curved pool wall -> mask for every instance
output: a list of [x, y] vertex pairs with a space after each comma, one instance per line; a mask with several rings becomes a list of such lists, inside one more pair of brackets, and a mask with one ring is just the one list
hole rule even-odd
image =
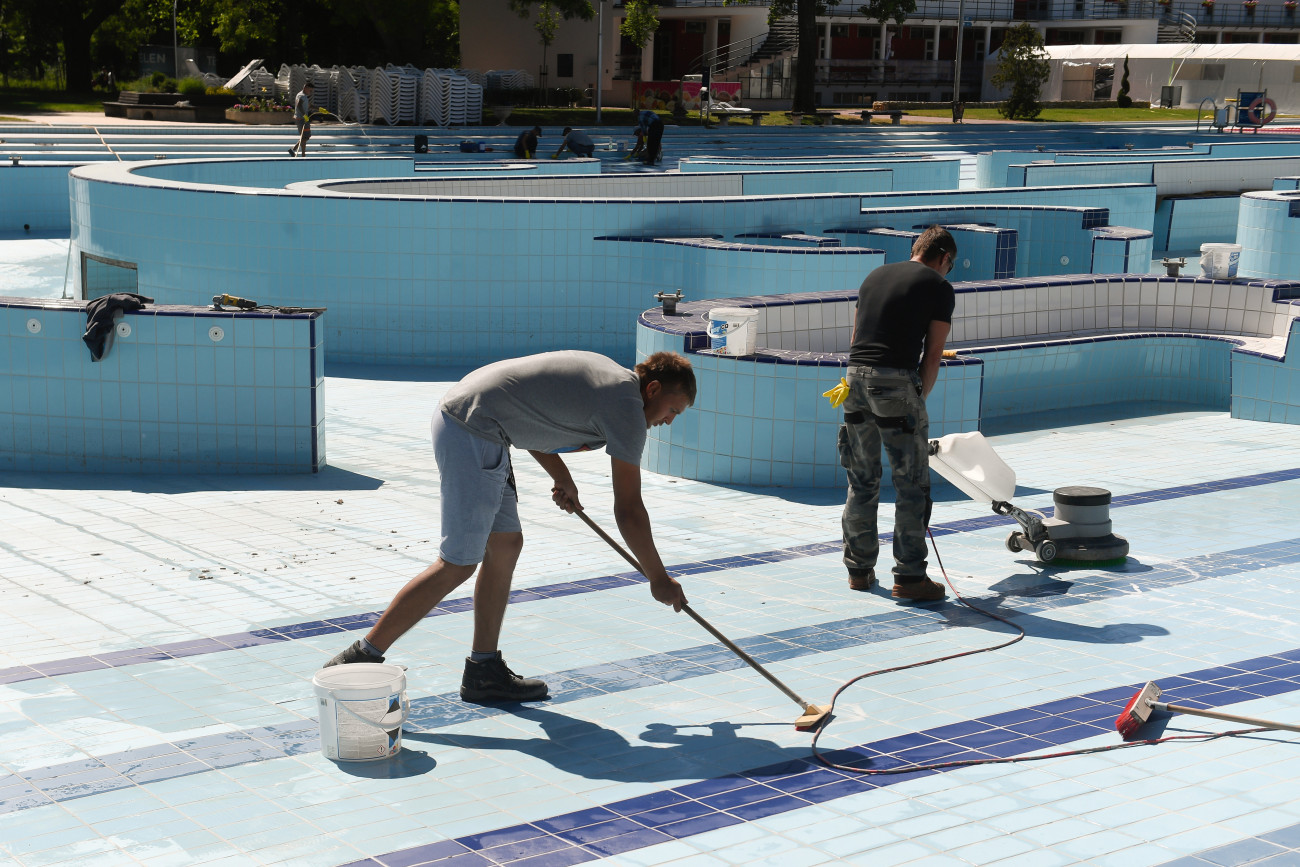
[[[1107, 269], [1147, 270], [1137, 235], [1094, 232], [1106, 224], [1107, 200], [1131, 214], [1153, 197], [1149, 186], [1060, 190], [1064, 211], [1038, 209], [1033, 190], [997, 191], [998, 204], [980, 203], [955, 191], [886, 193], [869, 191], [893, 177], [883, 169], [613, 175], [520, 175], [510, 168], [432, 176], [407, 162], [340, 159], [267, 161], [243, 159], [87, 165], [71, 171], [72, 247], [76, 293], [89, 298], [109, 289], [82, 278], [84, 256], [128, 265], [140, 291], [165, 303], [203, 304], [215, 294], [228, 293], [274, 305], [329, 308], [329, 358], [340, 361], [471, 365], [554, 348], [584, 348], [629, 361], [635, 348], [635, 318], [659, 289], [676, 290], [676, 266], [623, 257], [640, 248], [598, 238], [734, 238], [756, 232], [828, 234], [826, 229], [1010, 221], [1018, 227], [1019, 275], [1039, 266], [1048, 273], [1103, 260]], [[725, 255], [755, 254], [754, 263], [712, 268], [708, 280], [693, 279], [688, 300], [750, 294], [770, 252], [748, 243]], [[833, 275], [831, 286], [842, 285], [845, 253], [822, 256], [815, 248], [798, 261], [811, 274]], [[1007, 235], [994, 233], [986, 243], [984, 276], [993, 277]], [[795, 193], [824, 176], [867, 192]], [[1058, 212], [1079, 225], [1074, 230], [1044, 231]], [[1098, 259], [1096, 245], [1121, 251]]]
[[[1137, 401], [1232, 412], [1237, 417], [1300, 423], [1300, 305], [1300, 282], [1207, 280], [1115, 274], [958, 284], [951, 345], [960, 354], [944, 361], [928, 402], [932, 437], [978, 429], [987, 421], [1031, 413]], [[693, 409], [671, 426], [652, 429], [643, 464], [652, 471], [706, 481], [748, 485], [832, 487], [845, 483], [836, 450], [836, 433], [843, 416], [821, 395], [847, 373], [847, 355], [856, 291], [727, 299], [724, 304], [758, 311], [758, 351], [739, 358], [710, 353], [705, 327], [710, 303], [683, 304], [675, 317], [650, 309], [638, 319], [637, 359], [667, 349], [688, 354], [697, 372], [699, 395]]]
[[[325, 306], [331, 310], [328, 338], [330, 359], [361, 362], [479, 364], [505, 357], [562, 348], [584, 348], [631, 360], [636, 316], [651, 299], [633, 276], [652, 285], [661, 279], [654, 270], [633, 275], [630, 263], [609, 257], [615, 248], [597, 236], [730, 237], [745, 231], [851, 222], [861, 210], [858, 194], [625, 198], [561, 197], [565, 183], [587, 185], [592, 179], [555, 177], [550, 197], [523, 198], [341, 193], [318, 186], [281, 189], [195, 183], [154, 177], [156, 164], [100, 164], [72, 170], [73, 253], [135, 265], [139, 291], [165, 303], [201, 303], [222, 292], [285, 306]], [[710, 298], [747, 293], [747, 269], [736, 269], [703, 286]], [[224, 177], [264, 168], [236, 162], [193, 164], [195, 173], [217, 165]], [[636, 181], [640, 189], [679, 184], [679, 176], [651, 175]], [[479, 190], [475, 182], [449, 177], [447, 185]], [[712, 178], [717, 184], [735, 184], [736, 176]], [[77, 284], [77, 291], [93, 296], [97, 289]], [[422, 188], [436, 181], [408, 179]]]
[[1289, 279], [1300, 275], [1300, 190], [1251, 192], [1240, 197], [1236, 242], [1242, 246], [1238, 272], [1240, 276], [1262, 279]]
[[101, 361], [94, 361], [82, 339], [88, 323], [84, 302], [10, 298], [0, 301], [0, 469], [31, 472], [69, 471], [204, 474], [274, 474], [315, 472], [326, 466], [321, 313], [234, 312], [192, 307], [155, 305], [122, 314]]

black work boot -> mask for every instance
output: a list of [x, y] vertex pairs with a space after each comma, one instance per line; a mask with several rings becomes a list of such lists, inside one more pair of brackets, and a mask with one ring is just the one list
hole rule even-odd
[[382, 663], [385, 657], [373, 655], [362, 649], [360, 640], [358, 640], [327, 662], [324, 667], [329, 667], [343, 664], [366, 663]]
[[522, 678], [509, 669], [503, 658], [499, 657], [479, 663], [467, 657], [460, 692], [463, 701], [474, 703], [513, 702], [542, 700], [548, 698], [548, 688], [545, 682], [537, 679]]

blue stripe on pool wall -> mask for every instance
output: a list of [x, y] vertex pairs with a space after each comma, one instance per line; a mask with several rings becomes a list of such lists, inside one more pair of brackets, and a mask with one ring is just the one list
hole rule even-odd
[[[212, 653], [371, 627], [383, 612], [368, 612], [341, 617], [117, 651], [0, 669], [0, 685], [106, 668], [116, 668], [162, 660]], [[1300, 479], [1300, 467], [1116, 496], [1112, 500], [1112, 508], [1119, 508]], [[676, 576], [707, 573], [785, 560], [839, 553], [843, 544], [838, 541], [806, 544], [776, 550], [673, 565], [667, 571]], [[642, 583], [646, 580], [637, 572], [628, 572], [513, 591], [509, 602], [513, 604], [600, 591]], [[1005, 516], [991, 515], [960, 520], [932, 527], [934, 536], [968, 532], [1015, 524]], [[429, 618], [472, 610], [471, 597], [446, 600], [426, 616]], [[892, 534], [882, 533], [881, 543], [891, 540]], [[1049, 507], [1038, 510], [1051, 517], [1053, 510]]]

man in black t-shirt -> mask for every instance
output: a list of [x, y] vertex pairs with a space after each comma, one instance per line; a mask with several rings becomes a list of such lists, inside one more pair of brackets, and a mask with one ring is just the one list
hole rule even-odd
[[861, 283], [848, 369], [849, 395], [844, 404], [845, 420], [839, 439], [841, 462], [848, 474], [848, 496], [842, 519], [845, 562], [852, 590], [868, 591], [875, 583], [874, 569], [879, 552], [877, 512], [882, 471], [881, 446], [888, 452], [896, 495], [893, 552], [895, 561], [892, 597], [912, 601], [936, 601], [946, 597], [944, 586], [927, 578], [925, 534], [931, 508], [928, 468], [928, 416], [924, 401], [935, 384], [955, 304], [954, 290], [945, 277], [952, 269], [958, 248], [949, 231], [934, 225], [919, 236], [913, 246], [911, 260], [878, 267]]

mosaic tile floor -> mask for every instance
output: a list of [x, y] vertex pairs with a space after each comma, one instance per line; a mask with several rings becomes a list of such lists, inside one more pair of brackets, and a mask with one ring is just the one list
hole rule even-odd
[[[331, 368], [327, 385], [330, 469], [312, 478], [9, 475], [0, 479], [0, 630], [0, 862], [21, 865], [465, 865], [980, 864], [1021, 865], [1300, 864], [1300, 735], [1278, 732], [1028, 762], [868, 778], [829, 771], [810, 761], [809, 736], [792, 730], [799, 710], [687, 619], [651, 602], [647, 589], [582, 522], [553, 509], [544, 474], [524, 456], [516, 461], [527, 542], [502, 646], [513, 668], [551, 682], [551, 701], [496, 709], [461, 704], [455, 693], [470, 630], [464, 593], [401, 640], [389, 659], [407, 666], [412, 713], [396, 760], [334, 764], [321, 756], [310, 679], [319, 664], [359, 635], [400, 585], [435, 556], [439, 506], [426, 426], [433, 405], [458, 372]], [[1014, 432], [992, 441], [1020, 478], [1019, 506], [1045, 508], [1058, 485], [1095, 483], [1115, 492], [1112, 518], [1134, 553], [1120, 569], [1046, 569], [1002, 546], [1010, 525], [949, 488], [938, 489], [933, 522], [940, 554], [961, 593], [1023, 626], [1029, 637], [1007, 649], [868, 680], [845, 693], [820, 748], [879, 767], [970, 758], [1020, 756], [1117, 743], [1112, 720], [1140, 683], [1156, 678], [1169, 698], [1300, 724], [1300, 530], [1300, 451], [1292, 429], [1205, 413], [1178, 413]], [[645, 492], [665, 562], [676, 566], [695, 608], [804, 695], [824, 703], [839, 684], [860, 673], [1000, 642], [1009, 630], [952, 603], [916, 608], [848, 590], [837, 552], [839, 491], [736, 489], [650, 475]], [[570, 461], [590, 515], [612, 530], [607, 458], [593, 453]], [[1151, 725], [1152, 735], [1224, 731], [1230, 724], [1180, 716]]]

